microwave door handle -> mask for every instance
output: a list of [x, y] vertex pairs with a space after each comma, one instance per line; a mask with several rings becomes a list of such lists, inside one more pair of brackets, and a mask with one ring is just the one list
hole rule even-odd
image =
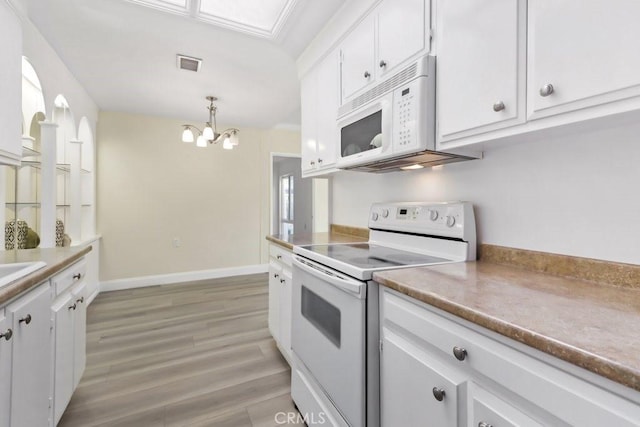
[[294, 255], [292, 259], [295, 265], [302, 270], [334, 286], [353, 294], [363, 297], [361, 294], [363, 289], [362, 282], [352, 279], [334, 275], [330, 275], [325, 272], [326, 270], [320, 266], [320, 265], [307, 260], [303, 260], [297, 256]]

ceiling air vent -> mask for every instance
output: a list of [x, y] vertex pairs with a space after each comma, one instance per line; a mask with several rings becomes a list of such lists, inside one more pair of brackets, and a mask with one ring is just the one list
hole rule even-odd
[[179, 69], [197, 72], [200, 70], [201, 65], [202, 61], [201, 59], [178, 54], [177, 57], [177, 65]]

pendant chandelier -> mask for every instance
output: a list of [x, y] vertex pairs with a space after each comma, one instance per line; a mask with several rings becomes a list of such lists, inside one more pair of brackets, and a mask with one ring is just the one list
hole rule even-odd
[[209, 112], [209, 121], [205, 123], [203, 130], [193, 125], [188, 124], [184, 124], [184, 129], [182, 135], [182, 142], [189, 143], [194, 143], [194, 129], [198, 135], [195, 139], [197, 147], [207, 147], [208, 144], [216, 144], [222, 141], [222, 145], [224, 149], [232, 149], [239, 144], [238, 129], [234, 128], [227, 129], [219, 133], [216, 124], [216, 115], [217, 107], [213, 104], [218, 98], [214, 96], [207, 96], [206, 98], [210, 103], [207, 108]]

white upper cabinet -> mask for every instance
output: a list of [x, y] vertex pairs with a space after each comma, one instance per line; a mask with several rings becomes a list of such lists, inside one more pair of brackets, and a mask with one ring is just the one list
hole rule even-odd
[[374, 79], [375, 69], [374, 16], [369, 15], [349, 34], [342, 45], [341, 56], [342, 96], [343, 100], [349, 98], [370, 83]]
[[583, 108], [640, 95], [640, 3], [636, 0], [585, 0], [581, 1], [557, 0], [529, 0], [529, 12], [528, 43], [529, 57], [528, 76], [529, 80], [528, 99], [529, 118], [533, 119]]
[[431, 0], [385, 0], [367, 16], [345, 37], [341, 47], [341, 98], [342, 104], [361, 93], [368, 85], [379, 81], [399, 71], [400, 67], [416, 57], [429, 51], [430, 43]]
[[332, 168], [335, 164], [337, 153], [338, 134], [337, 127], [337, 111], [339, 103], [339, 62], [338, 51], [329, 54], [317, 65], [307, 73], [301, 82], [301, 105], [302, 169], [303, 175], [317, 174]]
[[0, 6], [0, 51], [2, 55], [2, 65], [0, 69], [0, 163], [18, 165], [22, 156], [22, 141], [21, 137], [22, 131], [21, 99], [22, 65], [22, 32], [19, 19], [6, 1], [1, 1]]
[[445, 0], [438, 3], [438, 15], [437, 36], [439, 54], [437, 61], [438, 142], [443, 143], [469, 134], [484, 132], [525, 122], [526, 12], [526, 1], [496, 0], [488, 2], [480, 0], [463, 0], [449, 1]]
[[377, 39], [378, 45], [378, 53], [376, 63], [376, 73], [380, 76], [397, 71], [397, 67], [408, 59], [428, 48], [430, 39], [430, 3], [423, 0], [384, 0], [378, 8], [378, 35]]

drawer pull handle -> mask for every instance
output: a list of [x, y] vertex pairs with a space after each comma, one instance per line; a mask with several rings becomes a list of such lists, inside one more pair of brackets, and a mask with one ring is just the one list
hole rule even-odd
[[444, 398], [446, 394], [444, 389], [438, 388], [439, 387], [434, 387], [432, 391], [435, 399], [438, 401], [443, 401]]
[[6, 341], [9, 341], [11, 338], [13, 334], [13, 333], [12, 329], [6, 329], [8, 330], [4, 333], [0, 334], [0, 338], [5, 338]]
[[19, 323], [23, 323], [23, 322], [28, 325], [32, 320], [32, 316], [29, 314], [27, 314], [27, 315], [19, 320]]
[[379, 63], [379, 67], [381, 68], [385, 68], [387, 65], [386, 61], [382, 60]]
[[285, 279], [280, 279], [280, 283], [285, 283]]
[[493, 111], [498, 112], [505, 110], [506, 107], [504, 103], [505, 102], [499, 101], [493, 104]]
[[74, 310], [75, 312], [76, 308], [76, 304], [75, 303], [67, 308], [69, 309], [67, 310]]
[[540, 89], [539, 93], [541, 97], [546, 97], [554, 93], [554, 88], [552, 84], [546, 84]]
[[84, 303], [84, 297], [82, 297], [78, 299], [77, 298], [76, 303]]
[[282, 257], [281, 255], [277, 255], [277, 257], [275, 257], [279, 260], [283, 258]]
[[467, 353], [466, 349], [461, 347], [455, 346], [453, 349], [453, 353], [456, 359], [460, 361], [464, 361], [467, 357]]
[[478, 423], [478, 427], [493, 427], [493, 425], [489, 423], [482, 421]]
[[364, 78], [367, 79], [372, 75], [367, 71], [365, 71], [364, 74]]
[[82, 275], [79, 273], [75, 274], [74, 273], [73, 278], [74, 280], [78, 280], [81, 279]]
[[280, 277], [279, 276], [279, 275], [280, 274], [274, 273], [273, 277], [276, 278]]

